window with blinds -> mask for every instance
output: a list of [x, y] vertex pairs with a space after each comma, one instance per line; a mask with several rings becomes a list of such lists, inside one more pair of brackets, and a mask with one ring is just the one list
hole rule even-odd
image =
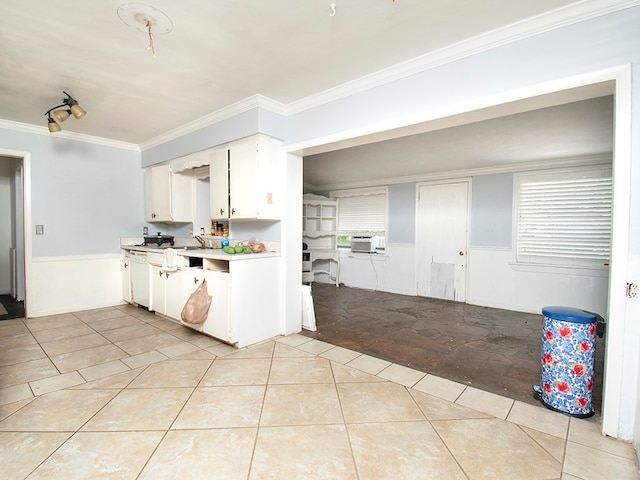
[[515, 175], [516, 196], [516, 258], [516, 262], [594, 268], [605, 266], [609, 262], [611, 238], [612, 192], [611, 168], [592, 168], [590, 169]]
[[334, 191], [330, 195], [337, 200], [338, 208], [337, 242], [339, 247], [349, 247], [353, 236], [385, 236], [386, 222], [387, 195], [385, 189], [359, 189], [346, 191]]

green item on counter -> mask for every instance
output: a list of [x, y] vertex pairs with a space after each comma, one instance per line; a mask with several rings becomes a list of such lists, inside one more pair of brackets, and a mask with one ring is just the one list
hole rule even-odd
[[235, 250], [234, 247], [228, 246], [228, 245], [222, 248], [225, 253], [231, 254], [235, 254]]
[[236, 245], [235, 248], [235, 253], [242, 253], [244, 251], [244, 247], [241, 245]]
[[243, 251], [245, 254], [249, 254], [252, 253], [252, 250], [250, 246], [244, 246]]

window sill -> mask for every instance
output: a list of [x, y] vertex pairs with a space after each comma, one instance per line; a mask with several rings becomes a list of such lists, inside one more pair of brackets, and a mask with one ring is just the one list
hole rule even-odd
[[609, 277], [609, 267], [591, 267], [565, 266], [546, 264], [540, 264], [517, 262], [509, 262], [509, 266], [514, 270], [521, 271], [539, 273], [548, 273], [564, 275], [579, 276], [602, 277]]
[[383, 260], [389, 258], [389, 256], [386, 252], [384, 253], [376, 253], [378, 252], [370, 253], [366, 253], [352, 252], [348, 249], [344, 251], [339, 251], [339, 256], [342, 258], [351, 258], [363, 260]]

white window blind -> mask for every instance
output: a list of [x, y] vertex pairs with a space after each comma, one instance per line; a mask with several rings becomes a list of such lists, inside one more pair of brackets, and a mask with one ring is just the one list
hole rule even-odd
[[592, 267], [601, 266], [610, 259], [612, 196], [611, 169], [601, 169], [517, 176], [517, 261], [521, 262]]
[[339, 247], [349, 247], [352, 236], [377, 236], [386, 237], [387, 188], [382, 188], [370, 188], [335, 191], [331, 192], [331, 197], [337, 199], [338, 209], [337, 242]]
[[385, 231], [385, 218], [386, 196], [382, 194], [363, 195], [338, 198], [339, 212], [338, 229], [341, 231], [358, 232], [375, 231]]

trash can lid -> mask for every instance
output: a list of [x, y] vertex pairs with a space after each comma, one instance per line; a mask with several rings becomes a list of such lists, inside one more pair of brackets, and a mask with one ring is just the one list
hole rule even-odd
[[576, 308], [556, 306], [549, 306], [542, 309], [543, 316], [557, 320], [566, 321], [574, 323], [596, 323], [596, 315]]

